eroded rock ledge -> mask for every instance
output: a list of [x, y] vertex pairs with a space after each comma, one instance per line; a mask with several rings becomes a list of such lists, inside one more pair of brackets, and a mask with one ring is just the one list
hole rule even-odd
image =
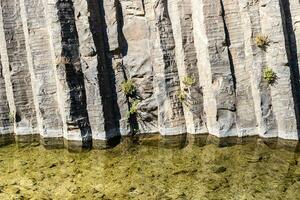
[[[127, 135], [159, 133], [164, 136], [186, 134], [210, 134], [221, 138], [234, 136], [241, 137], [257, 135], [264, 138], [279, 138], [291, 140], [299, 140], [300, 109], [299, 56], [298, 47], [300, 43], [300, 4], [298, 0], [54, 0], [2, 0], [0, 11], [0, 56], [1, 60], [0, 89], [0, 134], [4, 142], [30, 135], [40, 135], [47, 145], [54, 141], [85, 146], [94, 145]], [[124, 83], [133, 90], [129, 93], [124, 90]], [[259, 35], [265, 42], [260, 46], [257, 41]], [[272, 80], [266, 76], [267, 68], [271, 74]]]

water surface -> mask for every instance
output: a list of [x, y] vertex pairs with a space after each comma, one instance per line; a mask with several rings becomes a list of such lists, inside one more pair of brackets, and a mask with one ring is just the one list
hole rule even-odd
[[276, 144], [269, 145], [259, 139], [253, 142], [221, 148], [213, 144], [206, 145], [201, 147], [196, 145], [190, 144], [182, 148], [164, 148], [158, 145], [141, 145], [125, 142], [112, 149], [104, 150], [96, 150], [80, 153], [71, 153], [64, 149], [48, 150], [41, 146], [33, 145], [21, 148], [16, 145], [11, 145], [0, 148], [0, 199], [87, 199], [118, 199], [122, 200], [131, 199], [176, 199], [180, 200], [189, 199], [235, 199], [239, 200], [246, 199], [294, 199], [300, 199], [300, 152], [295, 152], [292, 147], [288, 150]]

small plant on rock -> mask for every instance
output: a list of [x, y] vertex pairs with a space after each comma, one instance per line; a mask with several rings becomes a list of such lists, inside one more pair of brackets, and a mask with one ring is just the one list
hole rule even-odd
[[130, 117], [137, 114], [138, 110], [138, 104], [141, 102], [138, 100], [134, 100], [131, 104], [129, 110], [127, 114], [127, 118], [131, 118]]
[[136, 88], [132, 80], [130, 79], [125, 81], [121, 84], [122, 91], [125, 93], [126, 96], [131, 96], [135, 94], [136, 92]]
[[186, 101], [187, 97], [186, 93], [184, 91], [180, 90], [179, 90], [176, 95], [180, 103], [184, 103]]
[[258, 47], [264, 50], [266, 50], [267, 46], [269, 46], [270, 42], [269, 38], [268, 37], [268, 36], [262, 34], [258, 34], [255, 38], [255, 43], [257, 46]]
[[277, 74], [272, 69], [268, 67], [266, 67], [263, 72], [263, 76], [264, 78], [270, 85], [274, 85], [276, 82], [278, 78]]
[[186, 87], [190, 87], [194, 85], [195, 83], [196, 82], [194, 77], [190, 76], [185, 76], [183, 82]]

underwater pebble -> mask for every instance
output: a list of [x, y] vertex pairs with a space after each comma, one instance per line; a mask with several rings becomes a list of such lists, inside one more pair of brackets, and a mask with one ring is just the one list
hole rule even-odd
[[228, 169], [226, 167], [222, 166], [218, 167], [215, 167], [213, 170], [214, 173], [222, 173], [226, 171]]

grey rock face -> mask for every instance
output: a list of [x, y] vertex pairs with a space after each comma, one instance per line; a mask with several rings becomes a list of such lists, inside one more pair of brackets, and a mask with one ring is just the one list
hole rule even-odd
[[[50, 139], [61, 142], [63, 137], [70, 147], [74, 144], [82, 146], [105, 145], [110, 141], [127, 135], [157, 133], [162, 135], [199, 134], [210, 134], [220, 137], [236, 136], [241, 137], [256, 135], [263, 137], [277, 137], [285, 139], [299, 140], [300, 110], [300, 95], [299, 52], [300, 38], [299, 34], [300, 3], [296, 0], [224, 0], [218, 1], [204, 0], [7, 0], [2, 0], [0, 11], [0, 95], [0, 135], [32, 135], [39, 134], [48, 145]], [[256, 40], [257, 35], [263, 35], [267, 40], [264, 47], [257, 45]], [[271, 83], [266, 77], [265, 69], [271, 69], [276, 80]], [[132, 92], [126, 93], [125, 83], [131, 83]]]

